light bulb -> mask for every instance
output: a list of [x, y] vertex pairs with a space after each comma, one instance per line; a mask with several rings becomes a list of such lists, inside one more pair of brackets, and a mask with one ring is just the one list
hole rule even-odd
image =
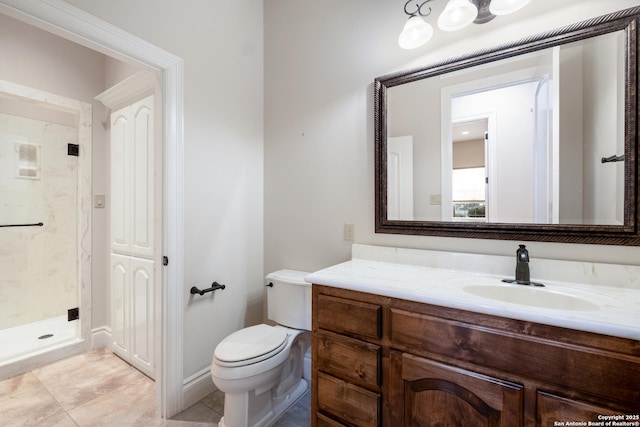
[[476, 6], [468, 0], [449, 0], [444, 10], [439, 17], [438, 22], [438, 27], [444, 31], [455, 31], [463, 28], [472, 23], [477, 16], [478, 10]]
[[512, 13], [517, 11], [523, 8], [531, 2], [531, 0], [492, 0], [489, 7], [492, 14], [497, 15], [504, 15]]
[[398, 43], [401, 48], [406, 49], [413, 49], [423, 45], [433, 36], [433, 27], [424, 21], [421, 17], [415, 16], [411, 16], [406, 23], [401, 33], [398, 38]]
[[449, 0], [444, 10], [438, 18], [438, 27], [444, 31], [455, 31], [463, 28], [472, 23], [476, 18], [478, 14], [478, 10], [476, 6], [468, 0]]

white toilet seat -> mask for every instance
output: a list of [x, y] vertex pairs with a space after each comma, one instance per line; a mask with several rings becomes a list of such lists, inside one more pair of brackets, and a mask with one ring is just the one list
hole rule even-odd
[[216, 348], [214, 354], [215, 363], [219, 366], [226, 367], [239, 367], [257, 363], [270, 358], [282, 351], [286, 347], [288, 334], [286, 329], [270, 326], [265, 324], [261, 324], [242, 329], [233, 333], [225, 338]]

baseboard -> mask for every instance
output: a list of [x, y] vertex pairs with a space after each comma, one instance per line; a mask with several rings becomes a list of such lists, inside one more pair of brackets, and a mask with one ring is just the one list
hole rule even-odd
[[92, 329], [91, 340], [91, 349], [94, 349], [102, 347], [108, 347], [108, 345], [111, 341], [111, 329], [107, 326], [102, 326], [97, 328]]
[[210, 394], [217, 390], [211, 379], [210, 368], [208, 367], [184, 380], [183, 385], [183, 404], [184, 410], [188, 408]]

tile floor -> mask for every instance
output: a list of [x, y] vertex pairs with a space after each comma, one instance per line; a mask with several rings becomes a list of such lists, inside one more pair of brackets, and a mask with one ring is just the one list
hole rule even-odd
[[[14, 426], [18, 427], [35, 426], [60, 427], [93, 426], [118, 427], [140, 426], [151, 427], [216, 427], [222, 415], [224, 403], [224, 394], [218, 391], [206, 397], [169, 421], [158, 417], [155, 411], [155, 383], [106, 349], [102, 348], [65, 359], [0, 382], [0, 427]], [[301, 427], [310, 425], [309, 397], [309, 392], [276, 423], [276, 427]]]

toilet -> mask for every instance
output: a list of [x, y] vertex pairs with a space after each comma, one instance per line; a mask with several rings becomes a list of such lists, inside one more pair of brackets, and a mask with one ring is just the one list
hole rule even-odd
[[268, 318], [278, 325], [259, 324], [234, 332], [222, 340], [215, 349], [211, 367], [211, 374], [213, 382], [219, 390], [225, 393], [224, 416], [218, 423], [218, 427], [269, 427], [308, 390], [310, 375], [311, 285], [303, 279], [309, 273], [295, 270], [280, 270], [266, 275]]

